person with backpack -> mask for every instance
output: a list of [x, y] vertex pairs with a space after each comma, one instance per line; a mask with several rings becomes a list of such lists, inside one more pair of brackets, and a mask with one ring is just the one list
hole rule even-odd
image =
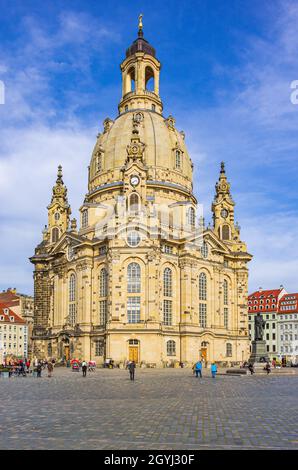
[[211, 366], [211, 372], [212, 378], [215, 378], [216, 376], [217, 371], [217, 367], [214, 361]]
[[195, 372], [197, 379], [200, 374], [200, 378], [202, 378], [202, 362], [200, 360], [196, 362], [195, 367]]

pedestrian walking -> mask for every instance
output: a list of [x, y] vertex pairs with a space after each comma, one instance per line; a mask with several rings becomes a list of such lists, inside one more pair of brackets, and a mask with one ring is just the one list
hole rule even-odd
[[48, 373], [48, 377], [52, 377], [53, 370], [53, 366], [52, 362], [49, 361], [47, 365]]
[[217, 367], [215, 363], [213, 362], [211, 366], [211, 372], [212, 378], [215, 378], [216, 376], [217, 371]]
[[254, 373], [254, 368], [252, 363], [249, 363], [249, 364], [248, 368], [252, 376]]
[[87, 373], [87, 364], [85, 360], [82, 362], [82, 367], [83, 377], [86, 377]]
[[195, 367], [195, 372], [197, 379], [200, 374], [200, 378], [202, 378], [202, 362], [200, 360], [196, 362]]
[[36, 368], [37, 370], [37, 377], [41, 377], [42, 367], [42, 366], [41, 362], [38, 362], [38, 364]]
[[127, 366], [129, 371], [130, 376], [130, 380], [133, 381], [134, 381], [135, 375], [135, 371], [136, 365], [134, 361], [130, 361]]
[[268, 376], [271, 371], [270, 363], [268, 361], [264, 369], [266, 370], [267, 374]]

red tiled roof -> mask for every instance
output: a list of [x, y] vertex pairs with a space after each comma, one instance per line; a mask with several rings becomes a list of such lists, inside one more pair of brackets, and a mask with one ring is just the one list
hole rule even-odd
[[257, 291], [253, 293], [248, 296], [248, 298], [250, 301], [252, 297], [255, 297], [257, 299], [261, 297], [262, 296], [264, 296], [264, 298], [268, 298], [269, 296], [278, 297], [282, 289], [283, 288], [279, 288], [279, 289]]
[[[298, 293], [287, 293], [280, 299], [279, 304], [278, 313], [283, 315], [288, 314], [298, 313]], [[295, 307], [293, 309], [283, 310], [282, 311], [282, 307], [286, 307], [287, 306]]]
[[[5, 319], [0, 321], [1, 322], [16, 323], [26, 324], [26, 322], [18, 315], [11, 309], [9, 305], [4, 303], [0, 303], [0, 316], [3, 316], [4, 318]], [[12, 322], [11, 322], [10, 317], [14, 317], [14, 321]], [[8, 309], [8, 313], [5, 313], [5, 310]]]

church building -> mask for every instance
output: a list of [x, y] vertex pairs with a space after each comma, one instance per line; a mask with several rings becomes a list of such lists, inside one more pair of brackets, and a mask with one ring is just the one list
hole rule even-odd
[[155, 49], [144, 38], [142, 21], [140, 17], [138, 37], [126, 51], [126, 56], [121, 65], [122, 81], [122, 94], [117, 117], [104, 119], [102, 132], [98, 135], [91, 158], [88, 176], [88, 190], [80, 210], [80, 221], [73, 220], [60, 166], [48, 210], [48, 223], [43, 232], [43, 239], [30, 259], [34, 266], [34, 306], [33, 355], [42, 358], [54, 357], [58, 360], [78, 359], [93, 360], [100, 364], [109, 359], [120, 365], [129, 360], [135, 360], [138, 364], [158, 367], [183, 363], [190, 365], [199, 358], [223, 364], [241, 362], [249, 358], [249, 341], [247, 307], [248, 263], [252, 258], [240, 236], [240, 227], [234, 222], [234, 205], [224, 166], [222, 162], [212, 205], [213, 223], [205, 228], [203, 215], [193, 191], [193, 164], [186, 147], [184, 132], [177, 130], [173, 116], [165, 117], [159, 91], [161, 64], [157, 58]]

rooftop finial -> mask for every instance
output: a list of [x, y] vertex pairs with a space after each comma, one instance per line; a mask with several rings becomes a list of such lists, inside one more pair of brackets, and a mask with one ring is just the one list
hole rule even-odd
[[219, 172], [224, 173], [225, 173], [225, 163], [223, 162], [221, 162], [221, 171]]
[[142, 20], [143, 18], [143, 14], [140, 14], [139, 17], [139, 23], [138, 28], [139, 26], [138, 33], [139, 36], [143, 36], [143, 24]]
[[62, 182], [60, 183], [63, 183], [62, 178], [63, 174], [62, 176], [62, 167], [60, 164], [58, 167], [57, 178], [56, 182], [58, 183]]

